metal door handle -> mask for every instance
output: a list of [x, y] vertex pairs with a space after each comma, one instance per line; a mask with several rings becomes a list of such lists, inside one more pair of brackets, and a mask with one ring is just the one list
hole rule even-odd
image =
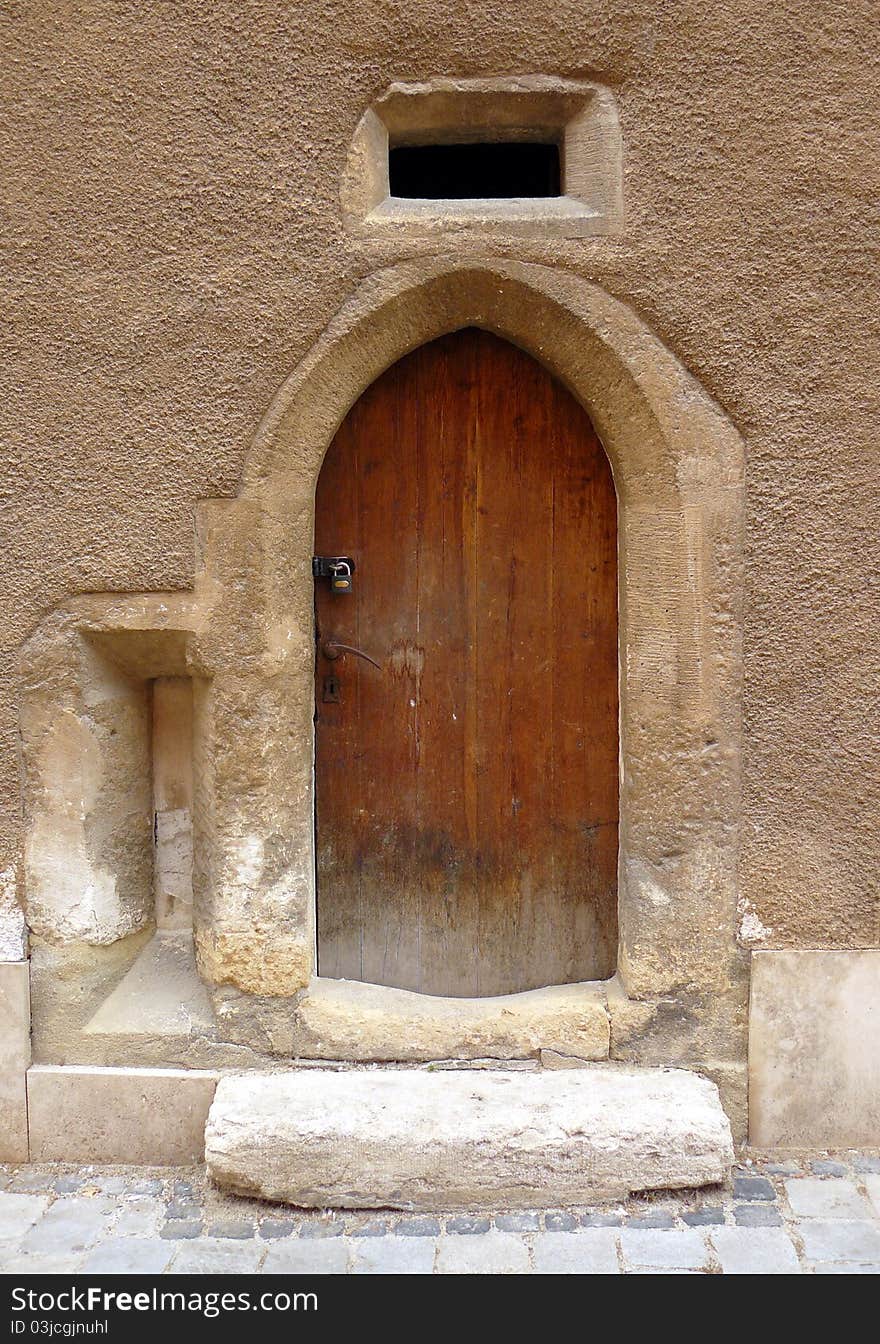
[[363, 651], [351, 646], [331, 640], [323, 643], [321, 647], [322, 654], [328, 659], [332, 661], [337, 659], [345, 653], [350, 653], [365, 660], [381, 671], [381, 664]]

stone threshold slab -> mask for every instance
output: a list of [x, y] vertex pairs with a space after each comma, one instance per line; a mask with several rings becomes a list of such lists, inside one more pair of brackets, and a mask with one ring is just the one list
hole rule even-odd
[[645, 1190], [694, 1187], [726, 1181], [734, 1155], [730, 1127], [713, 1083], [690, 1072], [599, 1064], [578, 1070], [540, 1073], [391, 1071], [332, 1073], [308, 1071], [230, 1076], [220, 1079], [206, 1125], [205, 1150], [209, 1174], [217, 1184], [233, 1192], [306, 1207], [391, 1208], [414, 1210], [533, 1208], [581, 1205]]

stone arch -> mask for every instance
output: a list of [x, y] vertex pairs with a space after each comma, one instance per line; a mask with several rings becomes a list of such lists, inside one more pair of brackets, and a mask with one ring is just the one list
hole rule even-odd
[[680, 463], [699, 458], [719, 483], [742, 485], [743, 445], [733, 426], [673, 356], [628, 307], [579, 277], [543, 266], [505, 261], [454, 263], [433, 261], [401, 264], [367, 279], [334, 317], [313, 348], [279, 390], [250, 447], [243, 474], [242, 495], [249, 498], [265, 497], [295, 471], [319, 463], [341, 420], [363, 391], [391, 365], [421, 344], [461, 327], [478, 325], [525, 349], [564, 382], [589, 412], [612, 461], [619, 493], [626, 490], [634, 476], [647, 473], [671, 484]]
[[[292, 753], [289, 742], [311, 743], [311, 585], [309, 575], [315, 481], [328, 444], [350, 406], [380, 373], [412, 348], [467, 324], [486, 327], [528, 351], [564, 382], [588, 410], [612, 462], [620, 505], [621, 745], [620, 974], [635, 998], [668, 993], [684, 985], [708, 994], [730, 988], [738, 960], [734, 930], [739, 781], [740, 609], [743, 452], [739, 435], [715, 403], [628, 307], [572, 274], [512, 261], [451, 262], [433, 259], [395, 266], [364, 281], [278, 393], [249, 451], [238, 510], [262, 536], [263, 562], [250, 561], [251, 610], [262, 612], [263, 667], [276, 660], [274, 675], [263, 677], [264, 731], [277, 747], [255, 742], [251, 776], [257, 807], [236, 806], [229, 847], [217, 857], [200, 947], [206, 976], [260, 992], [289, 993], [305, 982], [313, 965], [310, 749]], [[277, 862], [263, 866], [267, 827], [256, 809], [272, 794]], [[297, 756], [297, 786], [281, 786], [282, 762]], [[226, 658], [213, 677], [239, 684]], [[282, 704], [281, 685], [299, 708], [292, 718]], [[279, 566], [291, 580], [287, 592], [270, 571]], [[250, 874], [245, 886], [230, 879], [236, 870]], [[251, 689], [248, 713], [262, 713]], [[235, 563], [227, 537], [223, 565]]]

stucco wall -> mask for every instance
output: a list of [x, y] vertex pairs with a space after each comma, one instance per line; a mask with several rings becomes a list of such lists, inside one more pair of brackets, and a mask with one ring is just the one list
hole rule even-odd
[[548, 241], [492, 239], [495, 253], [574, 269], [632, 306], [725, 409], [746, 437], [748, 456], [743, 895], [753, 945], [864, 946], [877, 942], [880, 832], [878, 584], [876, 229], [877, 160], [874, 127], [880, 72], [872, 4], [804, 0], [657, 4], [523, 1], [512, 10], [487, 1], [433, 0], [431, 4], [304, 2], [60, 6], [41, 0], [7, 6], [2, 23], [2, 150], [12, 306], [0, 333], [7, 559], [0, 572], [7, 651], [0, 688], [3, 870], [18, 859], [20, 802], [14, 651], [44, 613], [75, 591], [185, 589], [196, 567], [192, 513], [196, 498], [236, 493], [246, 450], [274, 393], [361, 276], [407, 256], [449, 250], [446, 242], [354, 239], [343, 231], [337, 191], [351, 137], [364, 108], [394, 79], [543, 72], [601, 80], [616, 89], [624, 138], [626, 225], [622, 237]]

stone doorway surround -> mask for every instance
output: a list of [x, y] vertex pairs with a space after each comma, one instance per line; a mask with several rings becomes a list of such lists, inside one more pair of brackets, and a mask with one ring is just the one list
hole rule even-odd
[[[219, 1040], [275, 1057], [416, 1061], [450, 1056], [512, 1058], [546, 1052], [696, 1068], [717, 1081], [737, 1134], [745, 1129], [748, 963], [736, 937], [739, 816], [743, 459], [741, 438], [723, 413], [631, 309], [592, 284], [558, 269], [486, 257], [466, 261], [433, 258], [384, 269], [362, 283], [279, 392], [251, 447], [237, 499], [202, 501], [196, 512], [201, 564], [192, 593], [81, 596], [49, 615], [23, 649], [21, 669], [26, 833], [25, 890], [32, 945], [99, 959], [114, 945], [130, 945], [129, 964], [155, 925], [150, 744], [151, 681], [184, 676], [193, 681], [193, 925], [199, 973], [211, 992]], [[312, 542], [315, 483], [324, 453], [348, 408], [383, 370], [418, 345], [464, 326], [485, 326], [542, 361], [585, 406], [611, 460], [619, 502], [621, 757], [618, 973], [613, 980], [482, 1001], [440, 999], [316, 978], [312, 801], [313, 713]]]

